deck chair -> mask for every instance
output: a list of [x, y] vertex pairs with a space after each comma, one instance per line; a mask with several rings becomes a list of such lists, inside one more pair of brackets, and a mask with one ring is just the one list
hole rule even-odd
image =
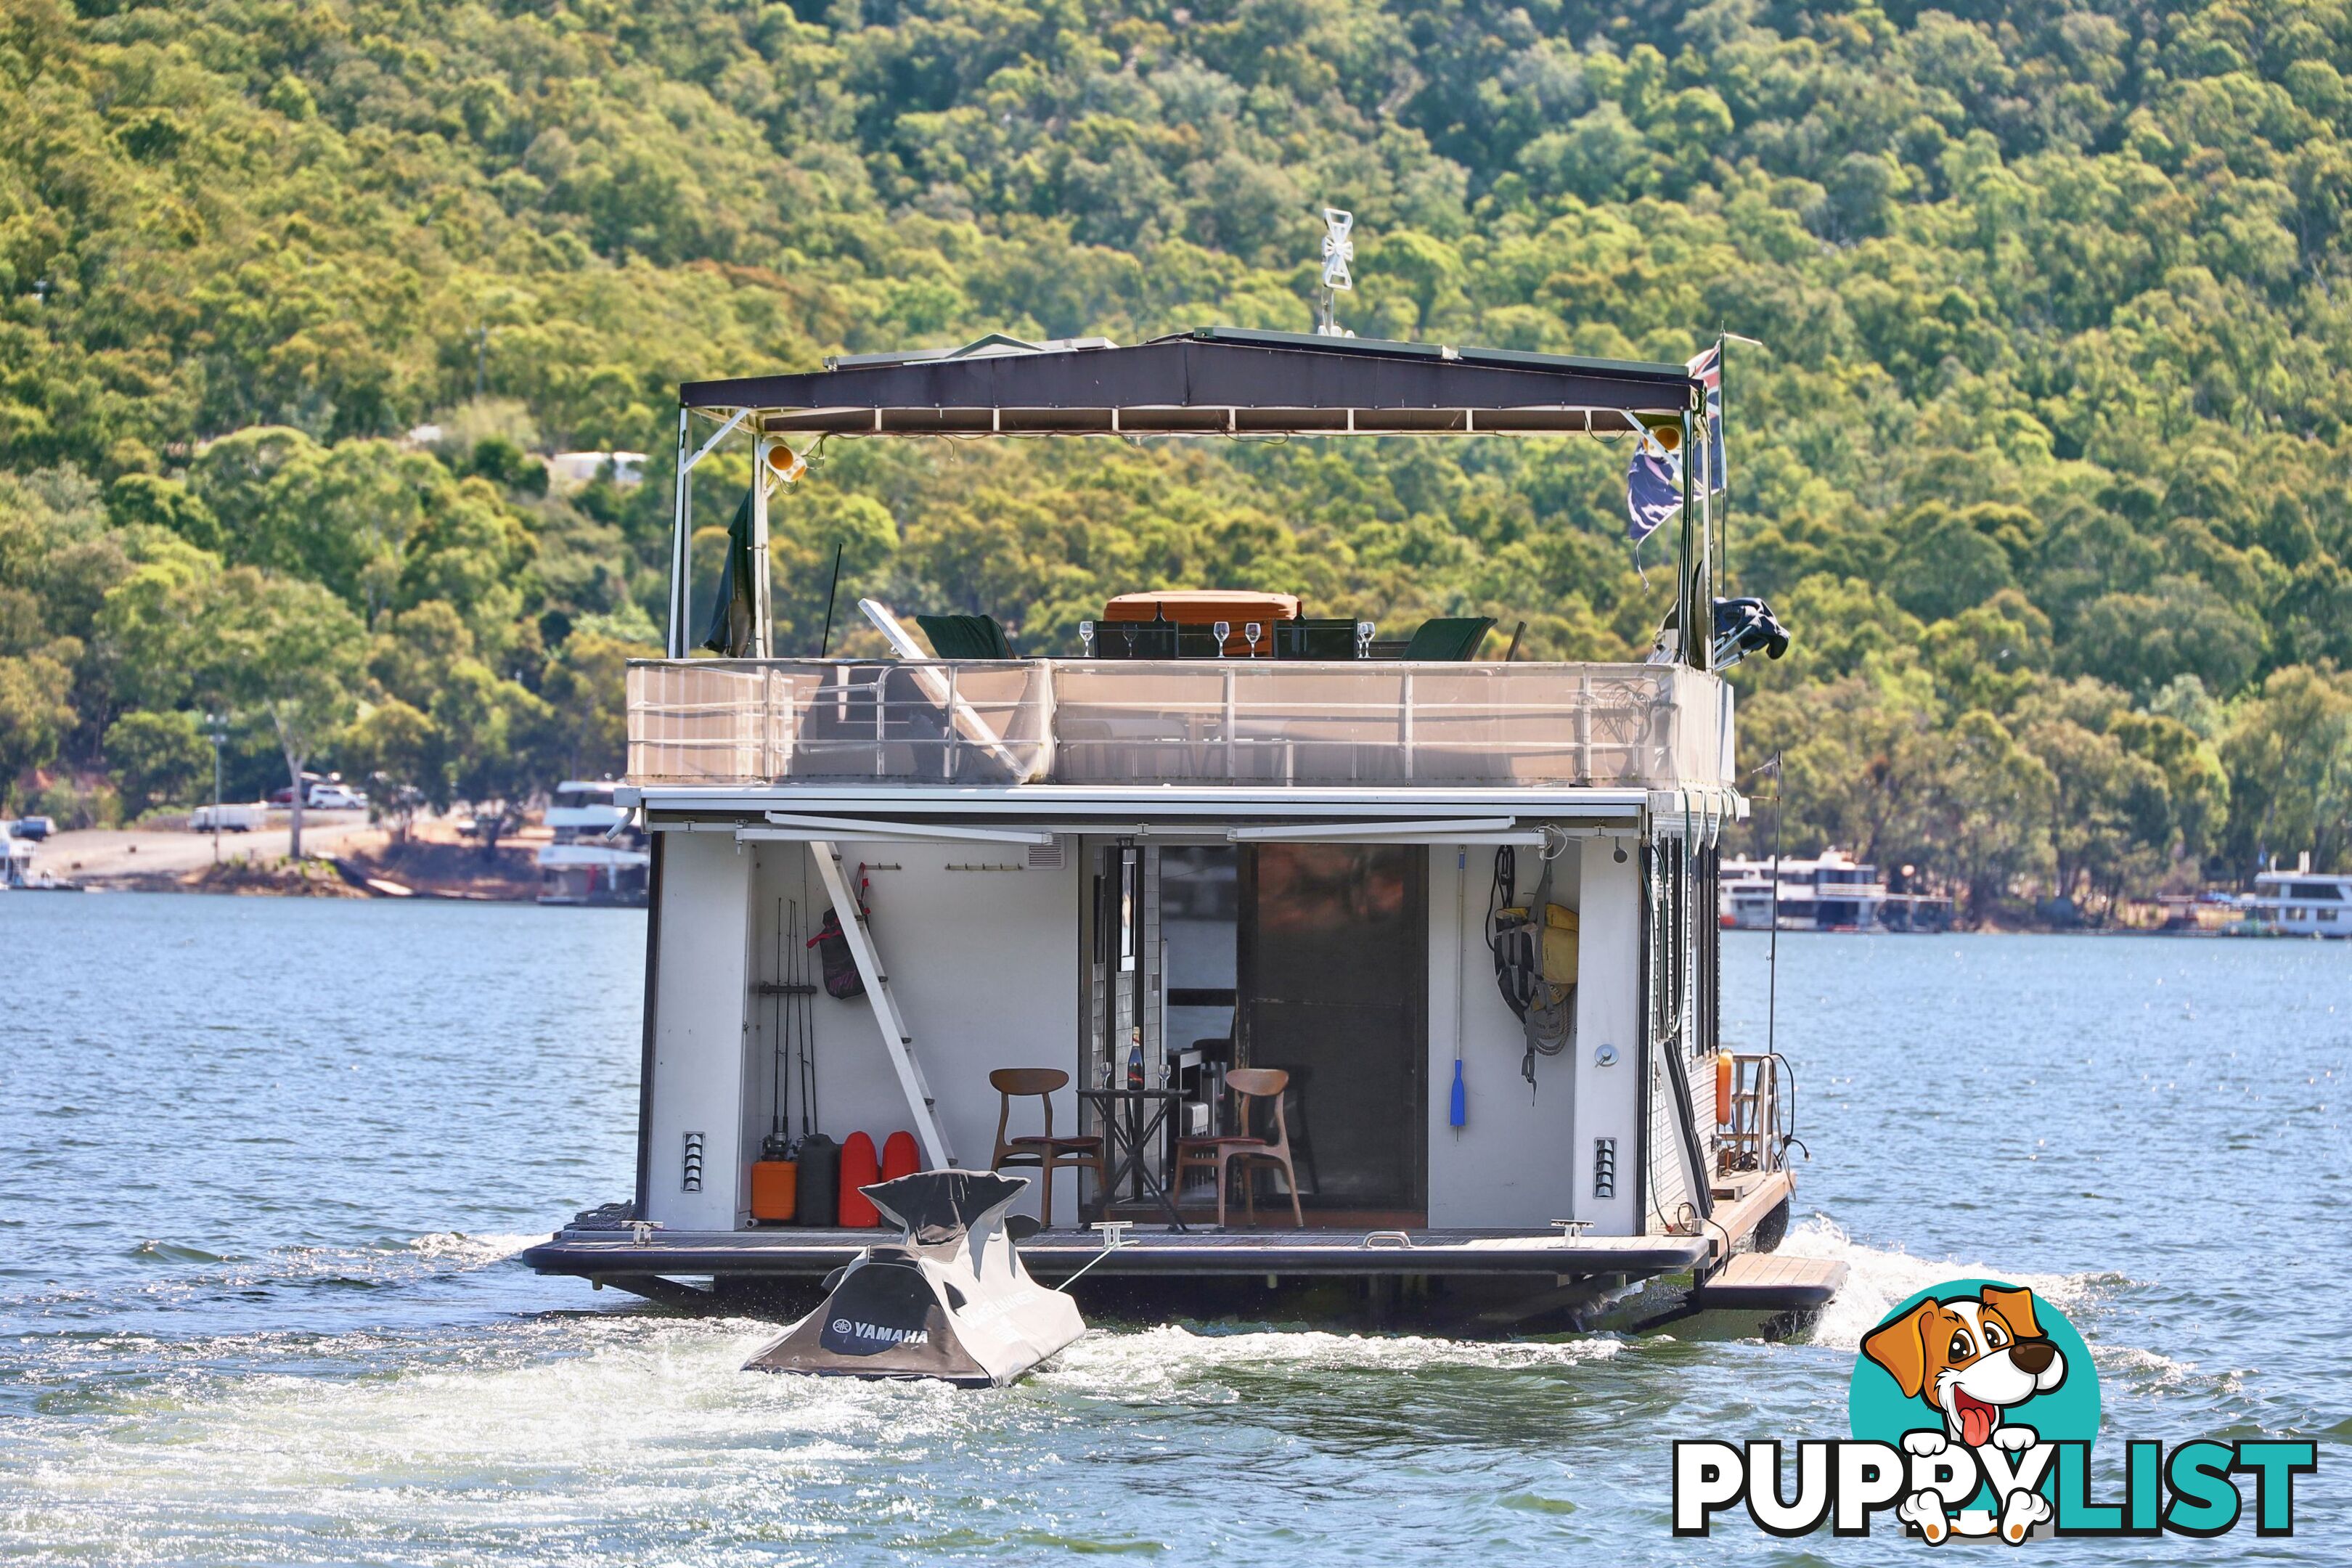
[[[872, 598], [860, 598], [857, 607], [881, 633], [898, 658], [910, 662], [908, 672], [926, 700], [945, 710], [956, 731], [982, 747], [991, 758], [1012, 773], [1015, 782], [1033, 782], [1032, 768], [1007, 748], [1006, 742], [970, 703], [957, 696], [950, 679], [927, 664], [927, 654], [892, 610]], [[1050, 757], [1050, 748], [1043, 748], [1040, 754]]]
[[1492, 617], [1434, 618], [1426, 621], [1415, 631], [1401, 658], [1407, 660], [1465, 662], [1474, 659], [1486, 635], [1495, 623]]
[[[1225, 1226], [1229, 1167], [1240, 1165], [1243, 1194], [1250, 1225], [1255, 1225], [1254, 1166], [1269, 1166], [1281, 1172], [1287, 1187], [1296, 1226], [1305, 1228], [1283, 1100], [1290, 1075], [1282, 1069], [1235, 1068], [1225, 1074], [1225, 1086], [1234, 1094], [1238, 1127], [1236, 1133], [1219, 1136], [1180, 1138], [1177, 1142], [1176, 1185], [1181, 1192], [1187, 1169], [1213, 1170], [1216, 1185], [1218, 1226]], [[1250, 1103], [1255, 1098], [1272, 1101], [1273, 1137], [1253, 1136], [1249, 1131]]]
[[[990, 1168], [993, 1172], [1022, 1165], [1040, 1170], [1040, 1226], [1050, 1227], [1054, 1172], [1060, 1168], [1092, 1168], [1097, 1193], [1108, 1194], [1104, 1139], [1098, 1135], [1054, 1134], [1052, 1094], [1069, 1085], [1070, 1074], [1056, 1068], [1000, 1068], [989, 1073], [989, 1083], [1000, 1093], [1000, 1118]], [[1013, 1099], [1034, 1097], [1041, 1102], [1044, 1114], [1044, 1135], [1007, 1136]]]
[[917, 615], [916, 620], [941, 659], [1010, 660], [1015, 657], [1000, 624], [990, 615]]

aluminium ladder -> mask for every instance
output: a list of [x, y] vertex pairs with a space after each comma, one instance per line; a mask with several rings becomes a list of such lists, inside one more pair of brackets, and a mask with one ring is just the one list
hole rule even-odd
[[863, 983], [887, 1054], [908, 1101], [919, 1142], [931, 1169], [946, 1169], [958, 1164], [936, 1116], [936, 1106], [914, 1048], [914, 1040], [891, 992], [861, 903], [851, 889], [835, 841], [812, 840], [809, 847], [836, 916], [847, 915], [838, 921]]

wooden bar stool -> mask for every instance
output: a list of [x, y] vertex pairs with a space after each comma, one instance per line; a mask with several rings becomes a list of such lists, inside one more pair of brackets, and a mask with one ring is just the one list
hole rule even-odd
[[[1234, 1134], [1179, 1139], [1177, 1145], [1176, 1175], [1180, 1191], [1186, 1168], [1214, 1169], [1217, 1193], [1217, 1223], [1221, 1227], [1225, 1224], [1228, 1167], [1238, 1163], [1242, 1167], [1245, 1213], [1255, 1226], [1255, 1193], [1248, 1173], [1253, 1163], [1280, 1169], [1287, 1185], [1296, 1227], [1305, 1228], [1283, 1102], [1290, 1074], [1281, 1069], [1240, 1068], [1226, 1071], [1225, 1086], [1234, 1092], [1238, 1130]], [[1254, 1099], [1271, 1100], [1275, 1135], [1271, 1140], [1250, 1134], [1250, 1101]]]
[[[1094, 1169], [1098, 1192], [1108, 1187], [1103, 1139], [1097, 1136], [1054, 1133], [1051, 1094], [1069, 1085], [1070, 1074], [1058, 1068], [1014, 1068], [992, 1070], [988, 1079], [1000, 1095], [1000, 1119], [990, 1168], [992, 1172], [1018, 1166], [1036, 1167], [1041, 1172], [1040, 1226], [1051, 1226], [1052, 1175], [1057, 1168]], [[1044, 1134], [1006, 1137], [1012, 1098], [1039, 1098], [1044, 1109]]]

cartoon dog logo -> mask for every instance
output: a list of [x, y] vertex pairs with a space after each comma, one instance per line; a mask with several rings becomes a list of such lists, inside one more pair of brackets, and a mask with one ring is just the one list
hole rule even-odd
[[[2057, 1389], [2068, 1374], [2065, 1356], [2037, 1323], [2032, 1292], [1987, 1284], [1976, 1294], [1927, 1300], [1864, 1337], [1863, 1354], [1894, 1377], [1906, 1397], [1922, 1400], [1942, 1415], [1943, 1431], [1913, 1431], [1903, 1438], [1906, 1451], [1931, 1458], [1955, 1440], [1973, 1449], [1990, 1445], [2013, 1454], [2038, 1441], [2035, 1428], [2010, 1421], [2008, 1413], [2038, 1394]], [[2021, 1491], [2011, 1495], [2000, 1510], [2000, 1533], [2014, 1543], [2051, 1513], [2050, 1500], [2035, 1492]], [[1919, 1526], [1931, 1542], [1942, 1540], [1947, 1530], [1943, 1503], [1933, 1491], [1921, 1491], [1898, 1507], [1900, 1516]]]
[[1893, 1375], [1907, 1397], [1922, 1398], [1943, 1415], [1948, 1436], [1977, 1448], [1990, 1442], [2009, 1450], [2021, 1449], [2036, 1439], [2032, 1429], [2007, 1425], [2002, 1414], [2041, 1393], [2055, 1390], [2067, 1375], [2064, 1356], [2037, 1325], [2032, 1291], [1986, 1285], [1976, 1297], [1923, 1300], [1909, 1312], [1876, 1329], [1864, 1340], [1864, 1354]]

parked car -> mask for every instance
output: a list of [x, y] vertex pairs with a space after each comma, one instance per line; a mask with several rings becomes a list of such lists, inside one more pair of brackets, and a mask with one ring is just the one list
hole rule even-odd
[[29, 816], [16, 820], [10, 828], [14, 837], [35, 841], [44, 840], [56, 831], [56, 825], [53, 819], [45, 816]]
[[321, 784], [311, 786], [308, 801], [309, 806], [313, 809], [362, 809], [367, 805], [367, 797], [363, 793], [352, 790], [341, 784]]
[[[290, 784], [276, 789], [267, 797], [268, 804], [280, 806], [291, 806], [296, 797], [294, 785]], [[323, 784], [340, 784], [340, 777], [331, 778], [306, 770], [301, 776], [301, 785], [306, 792], [314, 791]], [[307, 803], [309, 797], [307, 792], [304, 797]]]

